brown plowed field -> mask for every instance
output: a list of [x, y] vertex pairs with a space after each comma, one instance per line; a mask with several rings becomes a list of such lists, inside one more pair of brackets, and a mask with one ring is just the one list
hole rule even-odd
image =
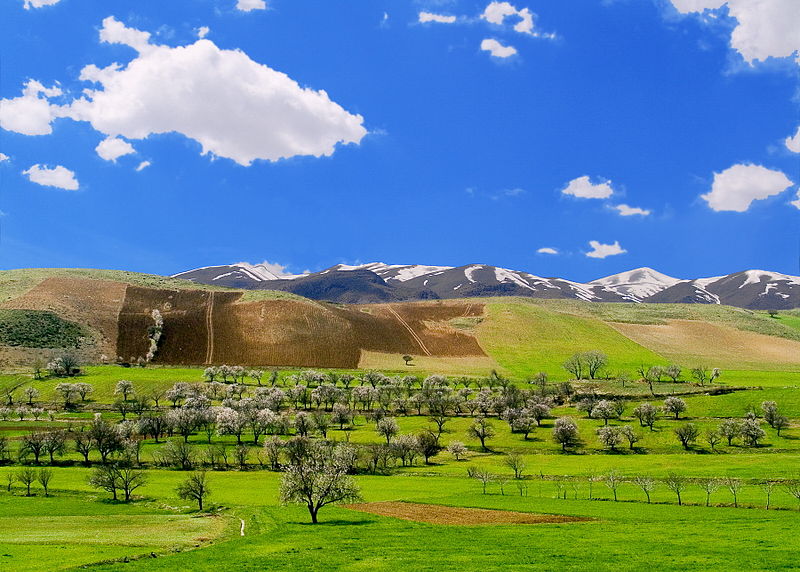
[[[448, 325], [450, 320], [461, 317], [477, 317], [483, 315], [484, 304], [458, 302], [438, 301], [437, 302], [419, 303], [380, 304], [355, 307], [375, 319], [371, 322], [366, 320], [361, 321], [362, 328], [359, 328], [361, 347], [366, 350], [390, 353], [408, 353], [414, 355], [422, 354], [420, 345], [393, 313], [395, 313], [415, 332], [432, 356], [482, 356], [486, 355], [474, 336]], [[370, 328], [380, 327], [382, 332], [390, 335], [371, 335]], [[392, 348], [387, 345], [386, 339], [394, 340]]]
[[443, 525], [497, 525], [520, 524], [557, 524], [592, 521], [589, 518], [496, 510], [458, 507], [389, 501], [346, 505], [346, 508], [358, 511], [412, 521]]
[[306, 301], [283, 299], [241, 302], [241, 293], [180, 290], [162, 290], [130, 286], [119, 316], [118, 354], [126, 359], [145, 355], [148, 348], [147, 330], [153, 323], [151, 311], [158, 308], [164, 318], [164, 330], [155, 362], [178, 365], [219, 364], [307, 366], [314, 367], [357, 368], [363, 351], [419, 355], [421, 351], [419, 340], [436, 356], [486, 356], [474, 337], [448, 325], [448, 320], [466, 315], [477, 316], [483, 312], [483, 305], [446, 302], [423, 304], [402, 304], [343, 307]]
[[22, 295], [1, 304], [0, 307], [8, 309], [50, 310], [68, 320], [89, 326], [97, 336], [97, 354], [104, 353], [109, 356], [114, 356], [117, 344], [117, 323], [119, 314], [126, 296], [128, 285], [124, 283], [104, 280], [53, 277], [46, 279]]

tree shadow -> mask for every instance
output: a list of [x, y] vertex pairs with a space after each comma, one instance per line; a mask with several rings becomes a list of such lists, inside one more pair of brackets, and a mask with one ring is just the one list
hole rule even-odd
[[309, 521], [295, 522], [293, 524], [304, 526], [311, 526], [315, 527], [326, 526], [360, 526], [372, 524], [378, 521], [373, 519], [366, 518], [355, 520], [345, 519], [337, 519], [327, 520], [321, 519], [316, 524]]

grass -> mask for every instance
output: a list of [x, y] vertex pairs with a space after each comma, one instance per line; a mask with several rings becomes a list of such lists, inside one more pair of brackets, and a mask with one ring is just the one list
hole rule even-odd
[[23, 310], [0, 310], [0, 345], [19, 346], [34, 348], [54, 348], [77, 347], [82, 339], [86, 334], [83, 327], [78, 324], [62, 319], [57, 314], [47, 311]]
[[610, 356], [614, 369], [626, 369], [632, 372], [641, 362], [653, 365], [668, 363], [664, 358], [620, 334], [608, 325], [596, 318], [571, 315], [553, 310], [549, 305], [536, 302], [529, 303], [515, 299], [511, 301], [493, 302], [486, 304], [487, 317], [476, 329], [479, 342], [486, 352], [505, 370], [517, 378], [529, 377], [542, 370], [553, 376], [563, 376], [563, 362], [577, 351], [600, 350]]
[[[637, 570], [647, 567], [663, 570], [705, 569], [730, 570], [734, 561], [737, 569], [768, 570], [793, 567], [800, 542], [794, 532], [800, 524], [799, 511], [693, 506], [677, 506], [671, 493], [662, 486], [652, 496], [658, 504], [645, 504], [640, 490], [625, 484], [618, 493], [621, 502], [610, 501], [611, 493], [600, 481], [593, 483], [593, 500], [588, 500], [588, 481], [578, 483], [577, 490], [569, 489], [567, 500], [557, 498], [552, 482], [536, 478], [526, 480], [528, 496], [519, 496], [511, 483], [502, 496], [496, 484], [490, 485], [489, 494], [482, 495], [478, 481], [448, 476], [362, 476], [357, 479], [366, 501], [404, 500], [445, 505], [588, 517], [597, 520], [578, 524], [458, 526], [424, 524], [333, 507], [322, 509], [320, 526], [309, 526], [306, 510], [300, 507], [280, 507], [277, 502], [278, 474], [268, 472], [218, 473], [211, 475], [215, 503], [228, 506], [232, 517], [246, 522], [245, 537], [229, 526], [219, 540], [197, 550], [185, 550], [186, 545], [165, 550], [162, 546], [125, 546], [122, 535], [116, 545], [71, 545], [57, 541], [44, 552], [39, 544], [3, 544], [0, 550], [15, 562], [15, 570], [54, 570], [54, 553], [60, 567], [105, 560], [127, 556], [134, 561], [94, 565], [96, 570], [216, 570], [221, 569], [352, 570], [578, 569], [617, 570]], [[181, 473], [153, 470], [145, 495], [150, 499], [127, 506], [113, 505], [91, 497], [84, 500], [82, 511], [140, 514], [143, 504], [175, 504], [174, 487]], [[31, 500], [36, 514], [48, 510], [46, 502], [78, 497], [85, 488], [82, 469], [60, 470], [55, 476], [67, 490], [52, 499], [28, 499], [0, 493], [0, 506], [19, 505]], [[763, 494], [755, 486], [743, 488], [741, 502], [763, 505]], [[683, 494], [688, 503], [703, 504], [705, 493], [692, 486]], [[712, 496], [713, 503], [730, 503], [730, 494], [721, 489]], [[777, 489], [772, 502], [788, 506], [792, 503]], [[134, 559], [154, 548], [159, 557]]]
[[365, 370], [377, 370], [395, 373], [399, 375], [430, 375], [434, 374], [453, 375], [468, 374], [474, 376], [488, 376], [492, 370], [500, 370], [498, 363], [488, 356], [431, 356], [415, 355], [409, 366], [406, 366], [401, 354], [362, 351], [359, 363], [359, 368]]

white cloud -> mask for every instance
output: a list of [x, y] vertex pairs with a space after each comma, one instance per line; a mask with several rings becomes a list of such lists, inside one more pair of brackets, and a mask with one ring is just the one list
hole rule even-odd
[[795, 200], [790, 202], [789, 204], [799, 209], [800, 209], [800, 190], [798, 190]]
[[287, 75], [255, 62], [240, 50], [223, 50], [205, 38], [190, 45], [174, 47], [149, 44], [149, 33], [131, 29], [110, 17], [104, 20], [100, 36], [104, 42], [125, 44], [139, 51], [138, 56], [124, 67], [116, 63], [102, 69], [92, 64], [83, 68], [79, 79], [99, 84], [98, 89], [85, 89], [83, 97], [61, 107], [51, 105], [39, 95], [50, 96], [38, 82], [29, 82], [22, 98], [0, 101], [0, 127], [29, 135], [51, 133], [50, 122], [56, 117], [68, 117], [77, 121], [87, 121], [98, 131], [110, 137], [122, 136], [128, 139], [144, 139], [153, 134], [177, 132], [200, 143], [203, 153], [228, 158], [248, 167], [256, 159], [273, 160], [303, 155], [332, 156], [338, 143], [359, 143], [366, 133], [361, 115], [351, 114], [330, 99], [326, 92], [301, 87]]
[[46, 135], [52, 133], [52, 128], [51, 124], [54, 119], [62, 115], [60, 107], [49, 103], [48, 98], [56, 97], [62, 94], [60, 88], [56, 87], [47, 88], [37, 81], [30, 80], [25, 83], [21, 97], [0, 100], [0, 127], [6, 130], [28, 135]]
[[96, 149], [97, 154], [106, 161], [116, 162], [117, 159], [122, 156], [135, 153], [135, 149], [128, 142], [116, 137], [108, 137], [99, 143]]
[[536, 252], [540, 254], [556, 255], [560, 253], [559, 252], [558, 249], [550, 247], [541, 247], [543, 248], [539, 248]]
[[267, 6], [265, 0], [238, 0], [236, 7], [238, 10], [248, 12], [255, 10], [265, 10]]
[[31, 167], [27, 170], [21, 173], [27, 175], [30, 181], [40, 185], [54, 187], [66, 190], [79, 190], [79, 184], [75, 176], [74, 172], [60, 165], [52, 169], [36, 164]]
[[701, 196], [714, 211], [725, 211], [744, 212], [748, 210], [754, 200], [764, 199], [781, 193], [793, 184], [783, 172], [768, 169], [762, 166], [750, 164], [737, 164], [719, 173], [715, 173], [711, 191]]
[[36, 8], [40, 8], [45, 6], [49, 6], [57, 4], [61, 0], [24, 0], [24, 8], [28, 11], [31, 7]]
[[800, 3], [796, 0], [671, 0], [676, 9], [682, 14], [701, 13], [707, 10], [717, 10], [727, 5], [729, 15], [737, 20], [738, 24], [731, 33], [731, 47], [740, 53], [747, 62], [762, 61], [770, 57], [781, 58], [794, 56], [799, 64], [800, 58], [797, 53], [800, 49], [800, 33], [798, 33], [798, 22], [800, 22]]
[[612, 244], [604, 244], [597, 241], [593, 240], [588, 243], [593, 249], [585, 254], [587, 257], [603, 259], [609, 256], [618, 255], [626, 253], [627, 251], [621, 247], [618, 241], [616, 241]]
[[151, 165], [151, 161], [143, 161], [135, 168], [136, 172], [140, 172]]
[[800, 125], [794, 135], [786, 138], [785, 141], [785, 146], [791, 151], [795, 153], [800, 153]]
[[197, 35], [199, 39], [202, 39], [206, 37], [210, 32], [210, 28], [206, 26], [203, 26], [197, 29]]
[[647, 216], [651, 214], [650, 210], [637, 207], [632, 207], [625, 204], [621, 204], [612, 206], [621, 216], [635, 216], [633, 215]]
[[494, 1], [487, 5], [481, 17], [488, 22], [497, 25], [503, 25], [506, 19], [516, 17], [520, 20], [512, 28], [517, 32], [534, 36], [539, 36], [538, 32], [534, 32], [534, 14], [527, 8], [518, 9], [508, 2], [500, 2]]
[[11, 160], [10, 159], [10, 157], [5, 154], [1, 152], [0, 153], [0, 163]]
[[420, 11], [418, 17], [418, 21], [421, 23], [435, 22], [438, 23], [451, 24], [456, 22], [456, 17], [451, 15], [443, 15], [424, 11]]
[[505, 46], [496, 40], [494, 39], [484, 39], [480, 45], [481, 50], [490, 52], [491, 56], [498, 58], [507, 58], [516, 54], [517, 50], [512, 46]]
[[593, 184], [588, 176], [581, 176], [569, 182], [567, 186], [561, 191], [564, 194], [570, 195], [581, 198], [602, 199], [610, 197], [613, 193], [610, 179], [597, 184]]

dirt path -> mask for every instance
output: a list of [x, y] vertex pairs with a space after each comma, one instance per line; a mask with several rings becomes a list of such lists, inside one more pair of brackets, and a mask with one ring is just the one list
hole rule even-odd
[[419, 345], [420, 347], [427, 356], [432, 356], [431, 352], [427, 348], [422, 340], [404, 319], [389, 305], [387, 305], [387, 308], [395, 317], [406, 329], [411, 335]]
[[206, 316], [207, 334], [207, 347], [206, 364], [210, 364], [212, 363], [214, 348], [213, 314], [214, 302], [214, 291], [210, 291], [208, 305]]

